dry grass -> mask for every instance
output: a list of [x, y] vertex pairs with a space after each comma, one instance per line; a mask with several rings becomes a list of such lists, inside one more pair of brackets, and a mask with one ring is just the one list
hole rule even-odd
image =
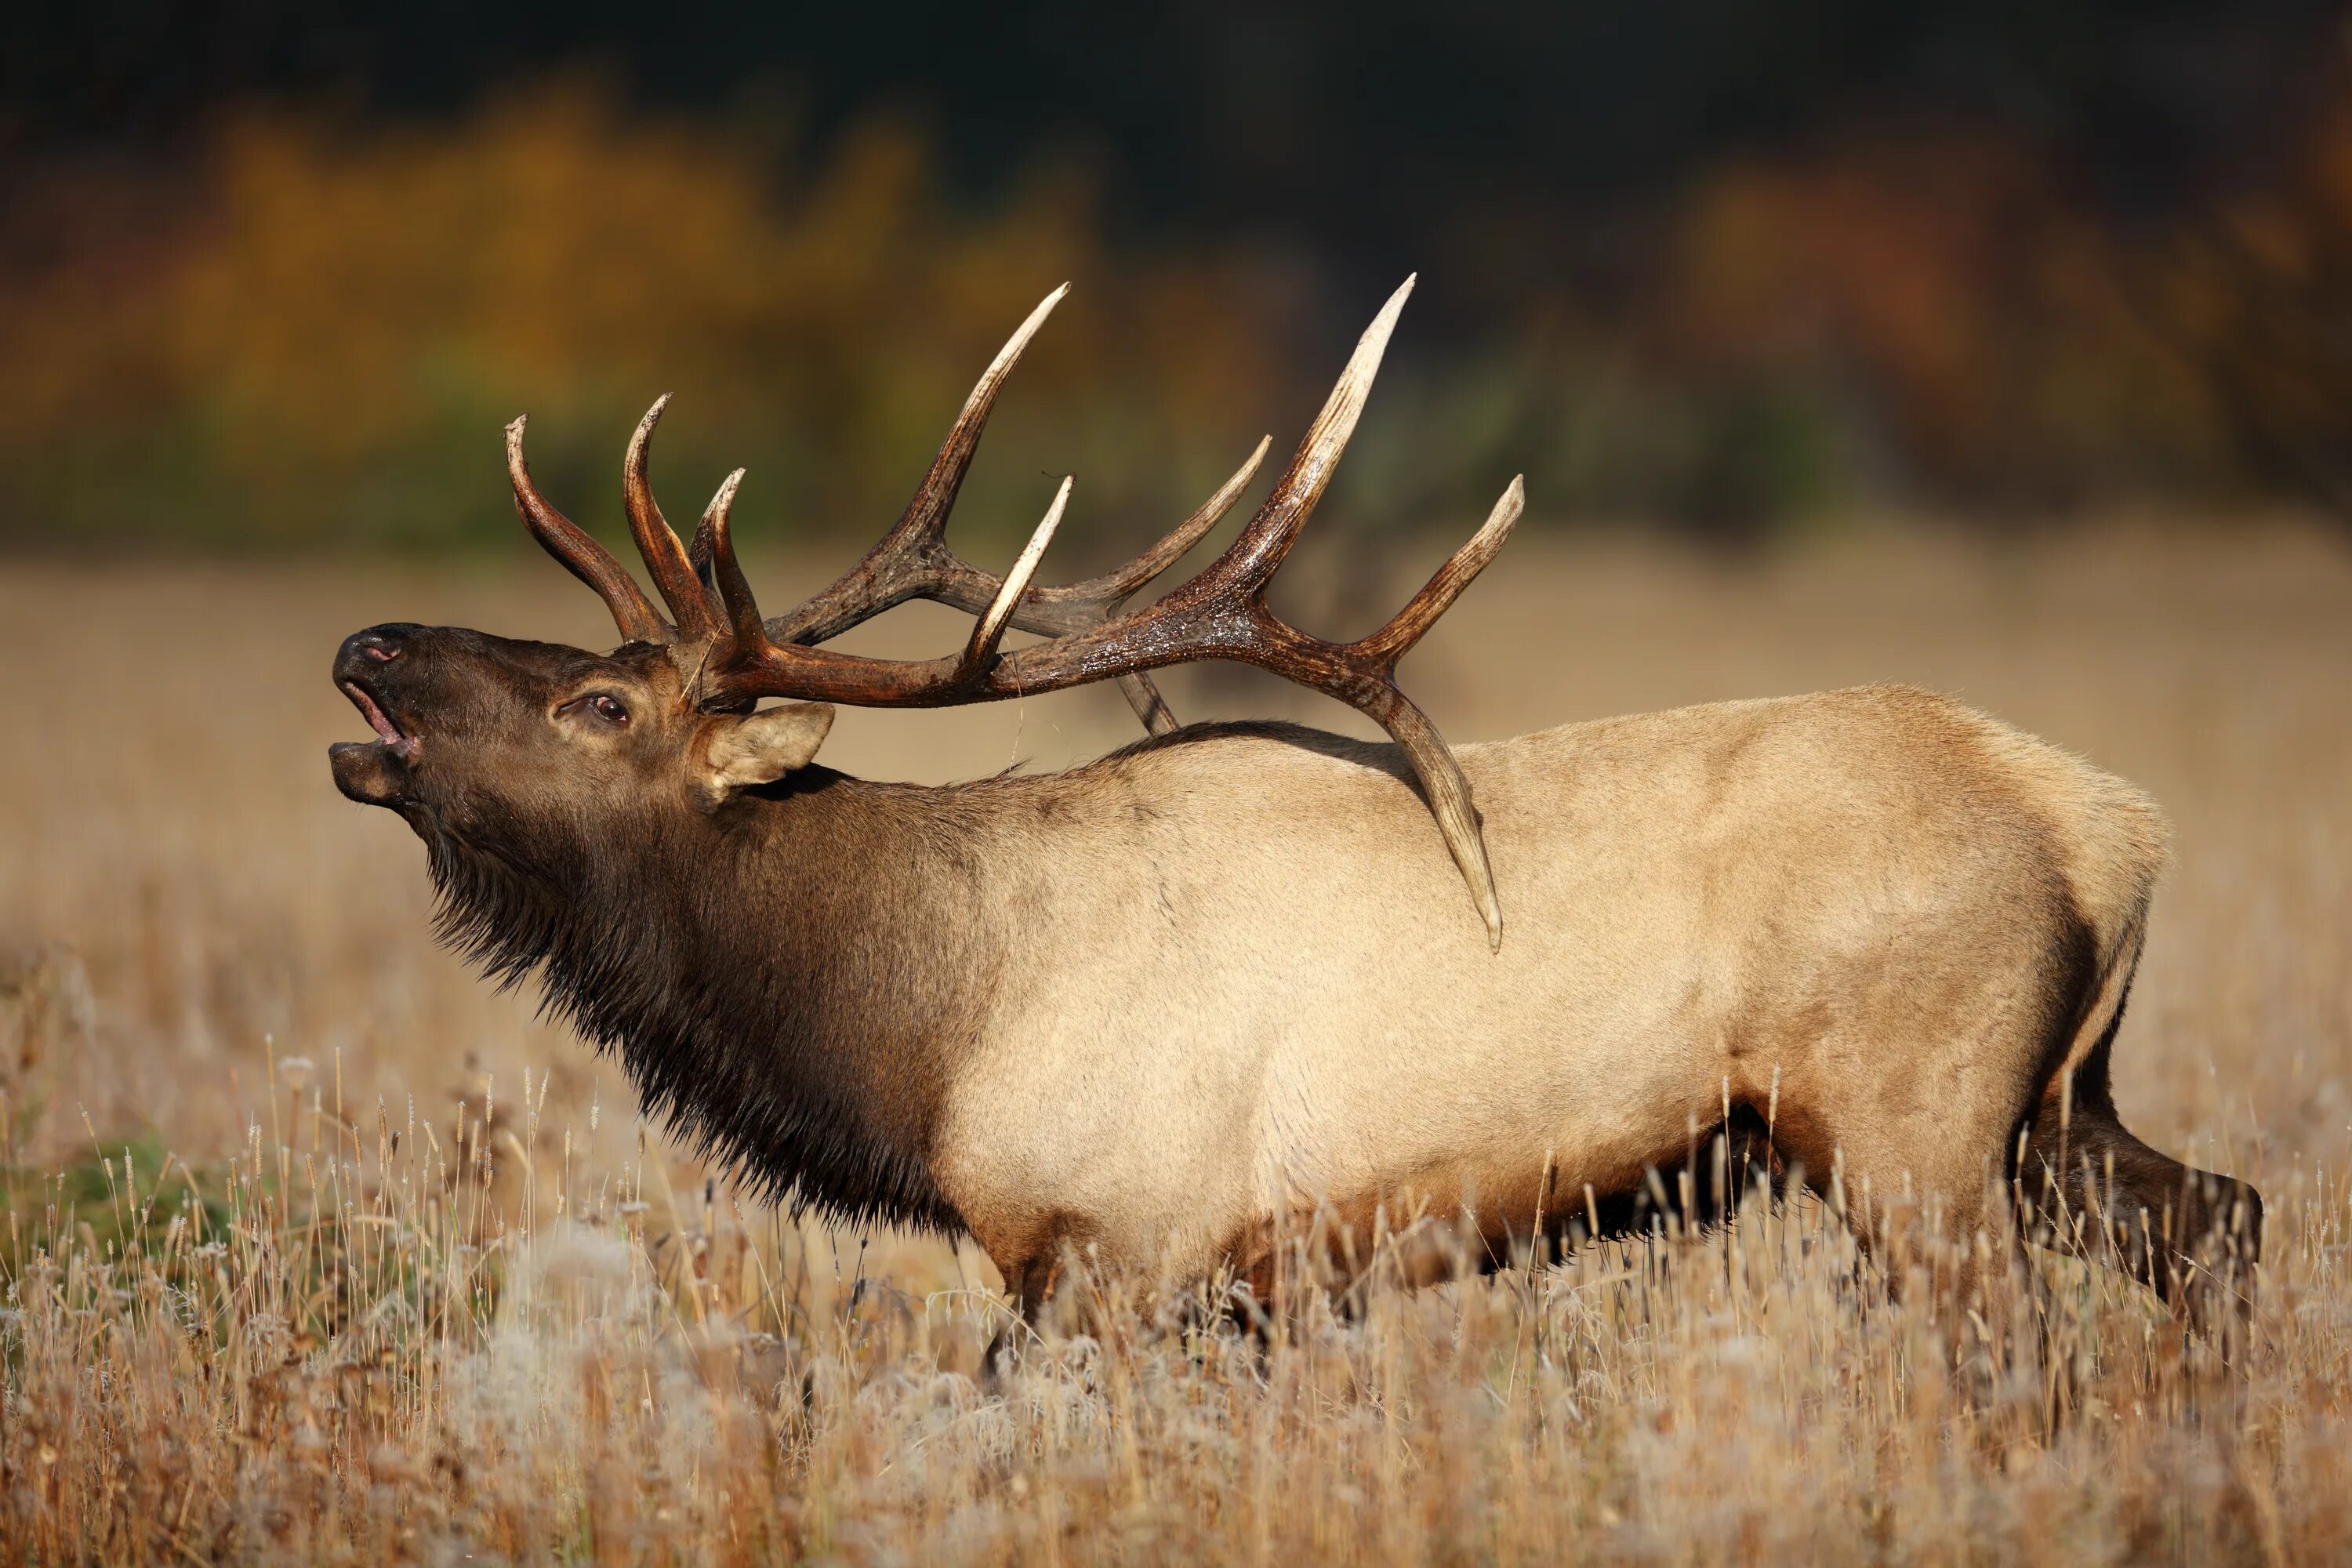
[[[2036, 1287], [2000, 1291], [1990, 1335], [1856, 1283], [1850, 1247], [1808, 1207], [1419, 1294], [1378, 1289], [1355, 1322], [1314, 1309], [1276, 1324], [1271, 1350], [1192, 1331], [1115, 1280], [1091, 1287], [993, 1394], [970, 1378], [998, 1312], [985, 1260], [933, 1242], [821, 1236], [754, 1211], [640, 1134], [624, 1082], [430, 945], [421, 856], [399, 823], [334, 796], [321, 750], [357, 726], [324, 676], [341, 634], [395, 616], [594, 641], [593, 605], [542, 563], [463, 582], [354, 570], [288, 574], [9, 568], [0, 574], [1, 1048], [8, 1141], [0, 1556], [15, 1560], [1057, 1559], [2322, 1560], [2352, 1553], [2352, 563], [2307, 536], [2269, 532], [2231, 544], [2128, 530], [2007, 553], [1861, 538], [1735, 569], [1638, 551], [1528, 543], [1418, 657], [1410, 682], [1460, 739], [1678, 701], [1901, 677], [1956, 690], [2147, 784], [2174, 814], [2180, 847], [2117, 1059], [2123, 1112], [2152, 1143], [2262, 1185], [2272, 1214], [2260, 1309], [2231, 1366], [2107, 1272], [2045, 1258]], [[1117, 699], [1084, 693], [985, 713], [849, 717], [829, 754], [852, 768], [932, 779], [1079, 756], [1123, 736]], [[1267, 687], [1177, 683], [1185, 710], [1317, 711]], [[935, 642], [943, 622], [918, 613], [877, 645]]]

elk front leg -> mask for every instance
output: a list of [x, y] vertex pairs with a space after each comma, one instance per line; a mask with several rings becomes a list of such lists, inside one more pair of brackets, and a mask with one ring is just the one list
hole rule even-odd
[[998, 1386], [1020, 1342], [1034, 1336], [1043, 1312], [1061, 1280], [1066, 1240], [1059, 1231], [1050, 1232], [1045, 1243], [1016, 1261], [999, 1267], [1013, 1301], [1012, 1315], [992, 1339], [983, 1358], [983, 1384]]

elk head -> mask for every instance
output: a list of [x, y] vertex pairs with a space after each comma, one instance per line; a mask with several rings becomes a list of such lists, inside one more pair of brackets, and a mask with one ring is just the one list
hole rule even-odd
[[[1523, 504], [1516, 478], [1479, 530], [1386, 626], [1354, 643], [1331, 643], [1295, 630], [1266, 607], [1267, 586], [1329, 482], [1413, 280], [1407, 279], [1369, 328], [1287, 468], [1237, 539], [1204, 570], [1142, 609], [1123, 606], [1215, 526], [1256, 471], [1266, 442], [1194, 513], [1127, 565], [1087, 582], [1032, 589], [1029, 582], [1064, 513], [1073, 482], [1066, 477], [1025, 549], [1001, 579], [967, 563], [945, 542], [944, 528], [998, 391], [1066, 286], [1038, 305], [981, 377], [903, 517], [854, 568], [786, 614], [763, 618], [733, 549], [729, 521], [742, 470], [728, 477], [686, 545], [667, 522], [647, 481], [647, 448], [667, 399], [649, 410], [626, 449], [623, 491], [632, 535], [668, 614], [658, 611], [619, 562], [538, 493], [523, 459], [523, 419], [507, 429], [509, 476], [520, 517], [545, 549], [603, 598], [625, 641], [609, 655], [446, 628], [383, 625], [352, 636], [339, 653], [334, 675], [380, 737], [333, 749], [334, 776], [350, 798], [398, 809], [431, 844], [494, 842], [501, 859], [574, 858], [625, 833], [669, 837], [649, 816], [719, 813], [746, 789], [779, 784], [809, 764], [831, 721], [831, 704], [919, 708], [989, 701], [1114, 679], [1153, 733], [1176, 727], [1148, 672], [1181, 662], [1218, 658], [1254, 664], [1350, 703], [1398, 741], [1496, 944], [1502, 921], [1468, 782], [1433, 725], [1394, 683], [1394, 667], [1506, 542]], [[889, 607], [917, 597], [949, 604], [978, 617], [963, 647], [931, 660], [897, 661], [841, 654], [817, 646]], [[999, 644], [1014, 626], [1048, 639], [1006, 653]], [[794, 700], [757, 712], [769, 696]]]

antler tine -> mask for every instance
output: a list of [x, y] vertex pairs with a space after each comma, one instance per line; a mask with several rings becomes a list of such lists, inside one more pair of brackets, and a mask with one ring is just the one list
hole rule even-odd
[[958, 685], [979, 676], [992, 659], [1029, 581], [1059, 525], [1074, 485], [1074, 476], [1065, 476], [1048, 510], [1012, 568], [1005, 574], [996, 596], [976, 623], [961, 659]]
[[640, 421], [628, 446], [624, 465], [624, 499], [629, 523], [640, 552], [684, 641], [698, 642], [709, 637], [717, 628], [698, 570], [662, 514], [652, 492], [646, 468], [650, 440], [670, 397], [667, 393], [657, 399]]
[[1490, 951], [1499, 951], [1503, 935], [1503, 919], [1490, 864], [1483, 839], [1482, 824], [1466, 775], [1435, 726], [1412, 700], [1391, 684], [1387, 688], [1390, 700], [1383, 712], [1360, 701], [1352, 703], [1381, 724], [1405, 754], [1451, 856], [1463, 877], [1489, 936]]
[[715, 581], [711, 574], [712, 548], [707, 517], [698, 522], [687, 545], [688, 561], [703, 584], [707, 597], [715, 606], [717, 603]]
[[505, 428], [508, 468], [518, 515], [545, 551], [594, 592], [608, 608], [624, 640], [659, 643], [671, 641], [673, 633], [619, 561], [543, 498], [531, 481], [522, 450], [527, 416], [519, 416]]
[[911, 536], [941, 537], [945, 523], [979, 444], [996, 397], [1023, 353], [1055, 307], [1067, 295], [1070, 286], [1066, 281], [1050, 292], [1031, 312], [990, 363], [969, 395], [921, 486], [910, 502], [896, 532], [905, 531]]
[[[1047, 295], [1013, 332], [976, 382], [920, 485], [900, 518], [866, 556], [834, 583], [771, 622], [767, 637], [775, 643], [821, 643], [913, 597], [936, 597], [934, 584], [961, 563], [943, 545], [945, 523], [976, 451], [996, 398], [1024, 350], [1070, 288], [1066, 281]], [[978, 603], [961, 606], [976, 614], [989, 596], [982, 594]]]
[[1524, 510], [1523, 476], [1515, 476], [1476, 533], [1457, 551], [1386, 626], [1344, 650], [1378, 673], [1372, 694], [1385, 712], [1351, 696], [1347, 699], [1384, 726], [1404, 752], [1452, 856], [1468, 885], [1496, 949], [1500, 947], [1503, 919], [1469, 784], [1452, 752], [1428, 719], [1394, 683], [1395, 666], [1501, 551]]
[[1477, 532], [1454, 553], [1389, 623], [1354, 646], [1391, 668], [1412, 648], [1499, 552], [1524, 511], [1523, 476], [1515, 476]]
[[734, 554], [730, 531], [732, 503], [747, 470], [739, 468], [723, 480], [705, 511], [695, 534], [698, 542], [707, 542], [713, 581], [736, 642], [748, 647], [765, 640], [755, 596]]
[[[1077, 583], [1037, 589], [1030, 603], [1044, 616], [1044, 605], [1080, 605], [1114, 609], [1163, 573], [1217, 525], [1253, 479], [1270, 447], [1272, 437], [1263, 437], [1241, 467], [1189, 517], [1129, 562], [1100, 576]], [[1024, 626], [1031, 631], [1050, 629], [1038, 626]]]
[[1358, 422], [1389, 340], [1418, 278], [1412, 274], [1391, 294], [1363, 334], [1290, 464], [1244, 530], [1212, 571], [1232, 575], [1260, 595], [1284, 560], [1325, 491]]

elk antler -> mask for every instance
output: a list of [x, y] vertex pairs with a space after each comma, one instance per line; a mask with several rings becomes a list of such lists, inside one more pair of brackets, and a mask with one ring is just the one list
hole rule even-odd
[[[975, 572], [959, 588], [977, 597], [982, 585], [995, 588], [971, 643], [959, 657], [905, 662], [860, 658], [774, 638], [735, 556], [729, 527], [731, 494], [722, 493], [709, 515], [716, 580], [733, 633], [709, 660], [701, 694], [707, 702], [779, 695], [867, 706], [945, 706], [1043, 692], [1210, 658], [1251, 663], [1347, 701], [1378, 722], [1400, 743], [1496, 945], [1502, 921], [1468, 781], [1434, 727], [1393, 681], [1396, 664], [1498, 552], [1523, 509], [1522, 483], [1515, 478], [1480, 529], [1386, 626], [1356, 642], [1339, 645], [1301, 633], [1276, 616], [1265, 603], [1267, 586], [1323, 493], [1360, 413], [1381, 354], [1413, 282], [1408, 279], [1372, 322], [1285, 474], [1236, 541], [1209, 567], [1146, 608], [1076, 626], [1042, 644], [998, 655], [994, 644], [1021, 605], [1027, 574], [1058, 521], [1068, 481], [1013, 574], [1000, 584]], [[953, 434], [909, 517], [935, 495], [950, 500], [963, 458]], [[985, 377], [972, 400], [983, 418], [993, 388]], [[863, 590], [842, 596], [860, 605], [873, 596]], [[821, 630], [828, 622], [814, 614], [805, 626]], [[1138, 561], [1160, 557], [1167, 541]], [[879, 548], [866, 561], [895, 558]]]
[[[866, 555], [832, 584], [765, 624], [773, 643], [821, 644], [910, 599], [926, 599], [977, 615], [991, 605], [1002, 580], [965, 562], [944, 540], [946, 523], [998, 394], [1026, 346], [1069, 289], [1066, 283], [1050, 293], [1018, 328], [976, 383], [921, 485], [900, 519]], [[522, 418], [508, 427], [509, 468], [519, 512], [541, 545], [603, 597], [625, 639], [664, 643], [704, 637], [711, 625], [685, 586], [690, 574], [710, 590], [711, 521], [706, 513], [679, 563], [677, 543], [650, 492], [646, 474], [646, 447], [669, 399], [666, 394], [641, 420], [625, 462], [625, 498], [633, 535], [678, 625], [672, 630], [613, 557], [538, 494], [521, 456]], [[1102, 623], [1213, 530], [1251, 481], [1271, 444], [1269, 436], [1201, 507], [1149, 549], [1118, 569], [1080, 583], [1038, 588], [1016, 605], [1010, 624], [1016, 628], [1053, 637]], [[1179, 723], [1149, 676], [1137, 672], [1115, 678], [1140, 721], [1153, 733], [1171, 732]]]
[[[819, 645], [909, 599], [924, 598], [979, 616], [992, 604], [1002, 580], [965, 562], [945, 541], [945, 527], [998, 395], [1029, 342], [1069, 289], [1066, 283], [1046, 296], [1012, 335], [975, 384], [928, 473], [897, 524], [861, 560], [833, 584], [765, 623], [767, 638], [775, 644]], [[1015, 605], [1011, 625], [1022, 630], [1055, 637], [1100, 625], [1213, 530], [1247, 486], [1270, 447], [1269, 436], [1202, 506], [1152, 546], [1118, 570], [1084, 582], [1036, 589]], [[1154, 734], [1174, 730], [1178, 722], [1147, 674], [1121, 673], [1117, 681], [1140, 721]], [[709, 530], [698, 529], [693, 554], [707, 561]]]
[[577, 527], [541, 497], [531, 481], [521, 447], [527, 416], [519, 416], [506, 427], [508, 466], [518, 514], [537, 541], [563, 566], [596, 592], [606, 605], [625, 641], [667, 642], [675, 635], [649, 603], [624, 566], [592, 536]]
[[[671, 633], [608, 554], [538, 498], [520, 460], [520, 421], [509, 431], [509, 464], [520, 510], [541, 542], [605, 597], [626, 637], [649, 619], [656, 639], [704, 643], [691, 697], [705, 707], [740, 706], [765, 695], [878, 707], [943, 707], [1040, 693], [1212, 658], [1251, 663], [1349, 702], [1381, 725], [1401, 746], [1496, 947], [1502, 920], [1468, 780], [1433, 725], [1394, 683], [1394, 668], [1501, 549], [1523, 508], [1522, 481], [1515, 477], [1482, 526], [1385, 626], [1353, 643], [1336, 644], [1297, 631], [1266, 606], [1266, 588], [1319, 500], [1355, 426], [1387, 342], [1414, 280], [1408, 278], [1370, 324], [1287, 468], [1236, 541], [1207, 568], [1145, 608], [1119, 615], [1117, 607], [1203, 535], [1246, 482], [1265, 446], [1198, 512], [1129, 564], [1090, 582], [1030, 593], [1028, 581], [1060, 521], [1073, 482], [1067, 479], [1013, 570], [1000, 581], [956, 558], [940, 538], [946, 517], [1002, 379], [1062, 291], [1047, 297], [982, 377], [904, 518], [852, 572], [784, 616], [764, 622], [733, 549], [729, 523], [740, 470], [725, 480], [704, 515], [692, 553], [680, 546], [644, 486], [644, 449], [661, 404], [641, 423], [625, 471], [632, 528], [679, 627]], [[980, 616], [962, 651], [933, 660], [898, 661], [846, 655], [812, 645], [916, 595], [970, 608]], [[1129, 696], [1155, 729], [1173, 722], [1147, 684]], [[1013, 625], [1045, 631], [1052, 640], [1001, 654], [1003, 634]], [[724, 626], [714, 625], [699, 562], [705, 547]]]

